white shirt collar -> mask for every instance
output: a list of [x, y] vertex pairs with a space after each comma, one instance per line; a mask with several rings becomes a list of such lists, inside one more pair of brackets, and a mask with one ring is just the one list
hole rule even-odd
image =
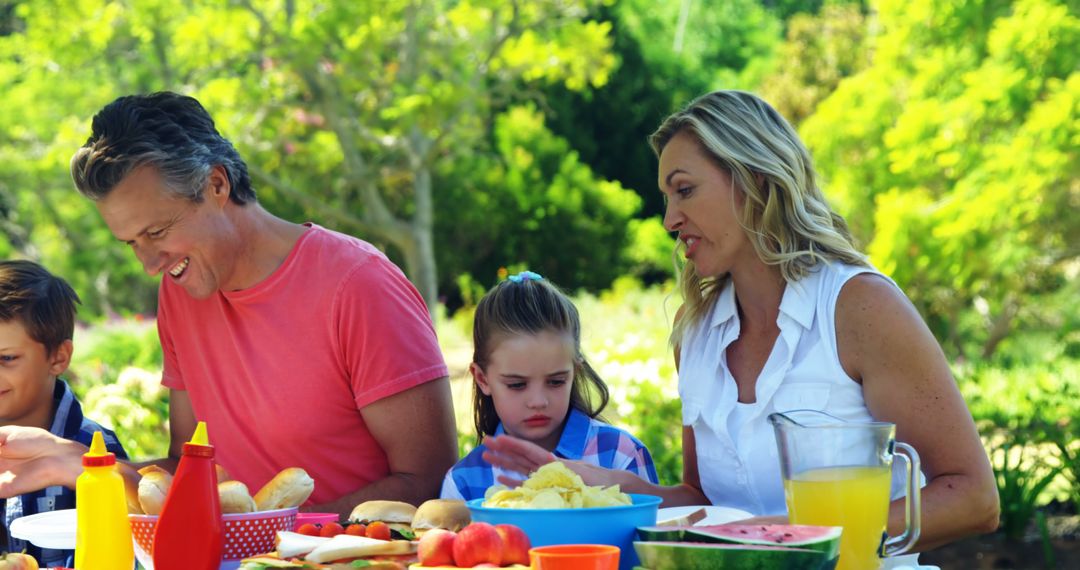
[[[781, 300], [780, 312], [796, 322], [804, 329], [809, 329], [812, 325], [817, 303], [815, 293], [818, 283], [819, 273], [818, 269], [813, 269], [804, 277], [797, 281], [787, 283]], [[722, 326], [736, 316], [737, 308], [735, 295], [734, 282], [729, 280], [722, 290], [711, 315], [709, 326], [713, 328]]]

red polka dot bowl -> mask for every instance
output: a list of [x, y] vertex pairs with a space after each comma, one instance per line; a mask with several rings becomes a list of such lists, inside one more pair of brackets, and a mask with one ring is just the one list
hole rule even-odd
[[[224, 538], [223, 561], [234, 561], [274, 551], [276, 532], [293, 530], [298, 512], [296, 507], [284, 509], [240, 514], [226, 514], [222, 516], [224, 527]], [[131, 514], [129, 517], [135, 544], [135, 553], [140, 565], [149, 570], [153, 569], [151, 549], [158, 516], [154, 515], [139, 515]], [[235, 567], [235, 565], [223, 564], [222, 567]]]

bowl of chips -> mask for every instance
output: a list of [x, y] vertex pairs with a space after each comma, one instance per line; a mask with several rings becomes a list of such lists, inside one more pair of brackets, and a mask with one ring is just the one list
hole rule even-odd
[[604, 544], [621, 548], [620, 568], [632, 568], [638, 561], [632, 545], [637, 527], [655, 525], [661, 497], [621, 493], [617, 486], [610, 487], [586, 486], [578, 475], [559, 462], [552, 462], [533, 473], [520, 487], [512, 489], [497, 485], [489, 489], [484, 499], [475, 499], [467, 502], [473, 520], [493, 524], [512, 524], [520, 527], [529, 538], [533, 546], [572, 544]]

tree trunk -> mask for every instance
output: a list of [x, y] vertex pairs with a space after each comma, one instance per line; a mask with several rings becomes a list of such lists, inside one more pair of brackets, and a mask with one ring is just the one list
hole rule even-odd
[[433, 227], [434, 223], [431, 168], [427, 156], [433, 142], [422, 133], [418, 127], [414, 126], [409, 135], [410, 145], [413, 151], [414, 191], [415, 212], [411, 223], [413, 240], [416, 246], [414, 266], [409, 268], [409, 274], [424, 299], [430, 313], [434, 316], [434, 310], [438, 301], [437, 270], [433, 240]]
[[1002, 311], [991, 323], [988, 337], [983, 346], [982, 354], [982, 358], [987, 359], [993, 355], [997, 347], [1011, 332], [1011, 321], [1019, 311], [1019, 303], [1012, 300], [1007, 300], [1004, 304]]

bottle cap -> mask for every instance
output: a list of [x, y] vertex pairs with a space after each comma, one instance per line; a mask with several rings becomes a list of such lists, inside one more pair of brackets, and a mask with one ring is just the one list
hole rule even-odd
[[84, 467], [101, 467], [115, 465], [116, 461], [115, 454], [108, 452], [105, 446], [102, 432], [95, 430], [89, 451], [82, 456], [82, 463]]
[[207, 428], [205, 422], [199, 420], [195, 431], [190, 441], [184, 444], [183, 449], [183, 454], [202, 457], [214, 457], [214, 448], [209, 444]]

